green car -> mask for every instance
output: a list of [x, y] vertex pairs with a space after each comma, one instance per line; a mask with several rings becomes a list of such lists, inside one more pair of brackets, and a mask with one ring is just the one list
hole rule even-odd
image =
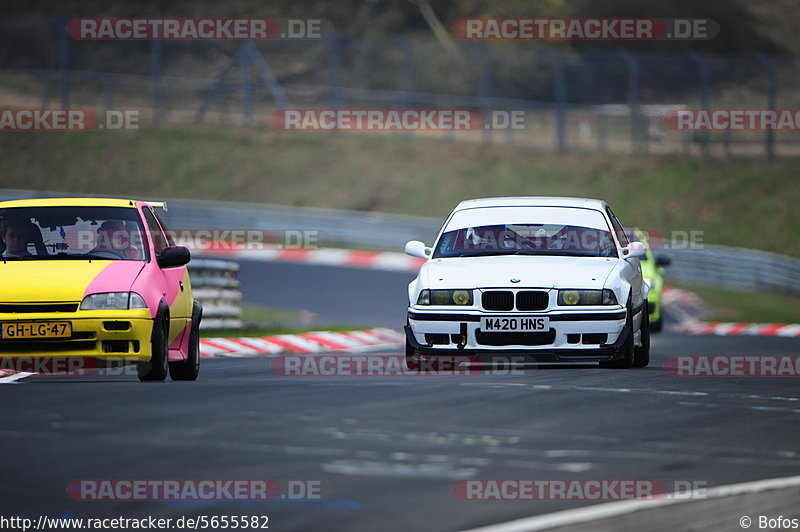
[[627, 231], [630, 240], [643, 242], [646, 247], [646, 256], [639, 259], [643, 276], [650, 286], [648, 301], [650, 329], [651, 332], [660, 332], [663, 326], [663, 315], [661, 303], [664, 283], [663, 274], [664, 268], [671, 263], [671, 258], [662, 255], [658, 256], [654, 256], [648, 242], [648, 238], [647, 233], [637, 228]]

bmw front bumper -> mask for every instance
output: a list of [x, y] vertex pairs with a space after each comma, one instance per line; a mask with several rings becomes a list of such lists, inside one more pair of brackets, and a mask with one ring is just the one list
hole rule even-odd
[[[624, 356], [621, 350], [631, 332], [626, 323], [627, 313], [625, 307], [614, 307], [603, 311], [591, 310], [526, 313], [522, 312], [506, 313], [480, 312], [423, 311], [416, 308], [410, 309], [405, 330], [409, 346], [422, 358], [441, 356], [468, 355], [480, 355], [480, 359], [489, 359], [494, 355], [506, 358], [510, 355], [519, 355], [533, 362], [579, 362], [610, 361]], [[480, 320], [482, 316], [502, 316], [507, 317], [533, 316], [550, 318], [550, 331], [535, 333], [488, 333], [480, 330]]]

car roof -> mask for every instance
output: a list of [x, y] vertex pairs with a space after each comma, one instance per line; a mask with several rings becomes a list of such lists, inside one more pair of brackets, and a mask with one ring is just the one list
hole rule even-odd
[[523, 206], [536, 207], [534, 206], [585, 208], [595, 210], [604, 211], [606, 207], [606, 203], [601, 200], [585, 198], [565, 197], [546, 197], [530, 196], [524, 197], [505, 197], [481, 198], [462, 201], [453, 211], [477, 208], [494, 207], [510, 207]]
[[68, 198], [41, 198], [33, 199], [15, 200], [0, 202], [0, 208], [27, 207], [66, 206], [94, 206], [117, 207], [136, 207], [137, 200], [113, 198], [78, 198], [70, 197]]

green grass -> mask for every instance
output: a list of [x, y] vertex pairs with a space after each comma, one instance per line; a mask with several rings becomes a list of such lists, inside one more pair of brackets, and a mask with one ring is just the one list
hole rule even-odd
[[800, 297], [789, 295], [771, 293], [738, 291], [719, 288], [684, 284], [680, 283], [669, 283], [673, 286], [686, 289], [695, 293], [713, 309], [714, 313], [707, 321], [740, 322], [784, 323], [800, 323]]
[[369, 327], [363, 327], [343, 325], [336, 325], [314, 326], [307, 314], [300, 310], [279, 308], [251, 303], [241, 303], [242, 313], [241, 317], [244, 325], [242, 329], [201, 330], [201, 337], [205, 338], [224, 337], [255, 337], [272, 336], [282, 334], [295, 334], [323, 329], [329, 331], [343, 331], [364, 329]]
[[143, 197], [215, 199], [366, 210], [444, 217], [461, 199], [486, 196], [515, 195], [552, 195], [596, 197], [608, 200], [624, 224], [662, 231], [703, 231], [704, 242], [757, 248], [800, 257], [800, 181], [796, 176], [797, 160], [683, 158], [676, 156], [627, 156], [539, 153], [520, 147], [471, 144], [429, 138], [363, 134], [302, 133], [226, 128], [175, 126], [134, 131], [67, 133], [1, 133], [0, 152], [3, 162], [2, 187]]

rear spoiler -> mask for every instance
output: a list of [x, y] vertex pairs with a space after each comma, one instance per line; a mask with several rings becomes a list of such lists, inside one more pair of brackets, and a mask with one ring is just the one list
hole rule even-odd
[[167, 205], [166, 201], [147, 201], [146, 203], [155, 209], [163, 209], [164, 211], [168, 211]]

